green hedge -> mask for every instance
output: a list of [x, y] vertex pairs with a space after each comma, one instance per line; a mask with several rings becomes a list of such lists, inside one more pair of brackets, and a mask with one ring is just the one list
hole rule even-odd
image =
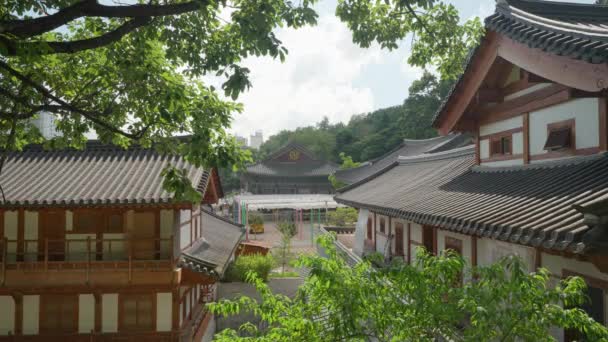
[[232, 263], [226, 273], [225, 280], [230, 281], [239, 281], [243, 282], [246, 281], [246, 276], [249, 271], [255, 272], [259, 277], [267, 282], [269, 274], [275, 265], [274, 259], [270, 253], [265, 256], [259, 254], [255, 254], [253, 255], [240, 255], [233, 264]]

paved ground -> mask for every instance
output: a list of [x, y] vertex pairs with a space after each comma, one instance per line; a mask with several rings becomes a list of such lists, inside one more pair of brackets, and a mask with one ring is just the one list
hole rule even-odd
[[[304, 221], [297, 233], [291, 241], [292, 252], [295, 254], [303, 254], [316, 253], [316, 248], [313, 243], [314, 239], [320, 234], [317, 223], [313, 229], [309, 221]], [[280, 245], [281, 238], [281, 234], [278, 230], [275, 222], [265, 222], [265, 232], [262, 234], [249, 234], [249, 239], [253, 241], [260, 241], [273, 247], [276, 247]]]

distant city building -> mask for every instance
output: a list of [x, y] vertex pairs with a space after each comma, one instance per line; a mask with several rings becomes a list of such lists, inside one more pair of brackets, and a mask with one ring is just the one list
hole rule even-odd
[[60, 135], [56, 127], [55, 121], [55, 117], [51, 114], [47, 112], [39, 113], [38, 118], [32, 119], [32, 124], [38, 128], [43, 137], [47, 139], [52, 139], [50, 138], [56, 137]]
[[252, 148], [259, 149], [261, 146], [263, 142], [263, 132], [260, 130], [259, 130], [255, 132], [255, 134], [250, 136], [250, 142], [249, 146]]
[[235, 138], [238, 143], [242, 146], [246, 147], [248, 144], [247, 138], [242, 136], [236, 135], [235, 134]]

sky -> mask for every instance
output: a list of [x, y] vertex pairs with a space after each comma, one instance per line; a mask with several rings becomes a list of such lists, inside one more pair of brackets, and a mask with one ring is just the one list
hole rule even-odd
[[[244, 104], [244, 113], [235, 115], [231, 130], [233, 134], [247, 137], [259, 129], [263, 130], [265, 138], [284, 129], [292, 129], [317, 123], [326, 115], [331, 123], [346, 122], [353, 115], [401, 104], [408, 94], [409, 85], [422, 75], [422, 70], [408, 65], [406, 61], [410, 51], [410, 42], [406, 39], [396, 51], [381, 50], [377, 45], [364, 50], [352, 42], [351, 32], [334, 14], [336, 0], [324, 0], [316, 6], [319, 17], [317, 26], [298, 29], [279, 29], [276, 34], [290, 51], [284, 63], [270, 58], [249, 58], [242, 63], [251, 70], [252, 88], [240, 96], [238, 101]], [[463, 19], [475, 16], [486, 17], [494, 11], [494, 0], [453, 0]]]

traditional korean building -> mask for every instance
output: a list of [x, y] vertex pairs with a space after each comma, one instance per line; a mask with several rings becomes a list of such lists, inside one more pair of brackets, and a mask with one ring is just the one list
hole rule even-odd
[[[572, 275], [582, 276], [587, 282], [590, 301], [584, 308], [596, 321], [607, 324], [608, 297], [608, 219], [608, 6], [537, 1], [499, 0], [493, 15], [485, 19], [486, 33], [478, 48], [472, 53], [464, 71], [437, 114], [433, 125], [443, 134], [468, 133], [476, 137], [474, 146], [398, 158], [388, 167], [340, 190], [337, 201], [360, 209], [360, 218], [355, 235], [354, 250], [360, 254], [369, 251], [382, 252], [390, 259], [399, 257], [411, 263], [416, 246], [423, 246], [436, 254], [448, 248], [459, 252], [473, 265], [488, 265], [507, 255], [519, 255], [532, 270], [542, 266], [551, 272], [555, 280]], [[566, 331], [552, 331], [560, 342], [573, 339]]]
[[[26, 147], [23, 152], [9, 154], [0, 179], [5, 198], [0, 211], [0, 341], [199, 341], [213, 333], [213, 318], [204, 308], [204, 303], [214, 300], [215, 285], [230, 260], [243, 233], [243, 229], [217, 216], [206, 208], [223, 195], [216, 170], [198, 168], [175, 156], [161, 155], [151, 149], [132, 147], [126, 150], [90, 141], [84, 150], [68, 150], [46, 151], [38, 146]], [[203, 196], [202, 203], [174, 202], [171, 194], [163, 190], [161, 172], [168, 163], [185, 169], [187, 176]]]
[[326, 194], [333, 193], [333, 188], [328, 178], [338, 167], [334, 162], [317, 159], [308, 149], [297, 143], [291, 142], [273, 153], [260, 162], [247, 167], [241, 178], [241, 187], [244, 191], [256, 194]]
[[414, 156], [422, 154], [439, 152], [468, 145], [473, 144], [472, 136], [468, 134], [447, 134], [449, 135], [426, 139], [404, 139], [398, 147], [382, 156], [362, 163], [358, 167], [347, 169], [339, 169], [335, 171], [335, 176], [338, 181], [348, 185], [358, 182], [389, 167], [401, 156]]

